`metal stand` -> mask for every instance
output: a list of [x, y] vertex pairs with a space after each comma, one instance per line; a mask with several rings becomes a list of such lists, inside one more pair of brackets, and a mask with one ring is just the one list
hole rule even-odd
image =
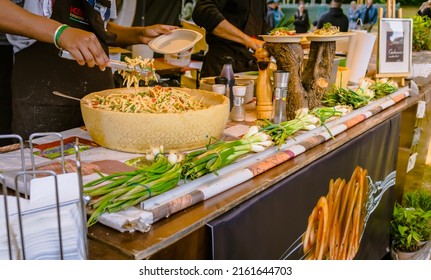
[[[25, 236], [26, 230], [31, 228], [34, 224], [39, 222], [41, 213], [48, 210], [55, 210], [56, 223], [56, 227], [58, 231], [58, 244], [57, 257], [34, 254], [39, 259], [66, 259], [64, 249], [65, 243], [63, 229], [65, 221], [62, 218], [61, 212], [62, 208], [71, 205], [76, 205], [79, 212], [79, 220], [83, 220], [76, 238], [79, 239], [73, 241], [82, 241], [83, 246], [75, 249], [81, 253], [76, 254], [84, 259], [88, 258], [87, 228], [86, 223], [86, 212], [85, 208], [86, 202], [84, 198], [79, 147], [75, 144], [76, 162], [76, 172], [78, 177], [79, 199], [61, 202], [60, 197], [58, 176], [62, 176], [50, 170], [36, 170], [33, 148], [33, 142], [35, 138], [45, 136], [55, 136], [60, 139], [61, 155], [62, 174], [66, 174], [63, 137], [60, 133], [35, 133], [30, 136], [29, 141], [29, 149], [31, 160], [31, 168], [26, 168], [24, 152], [25, 148], [24, 143], [21, 137], [17, 135], [0, 135], [0, 138], [14, 138], [19, 140], [21, 159], [21, 170], [16, 173], [14, 179], [15, 184], [12, 188], [8, 189], [5, 177], [9, 175], [5, 173], [0, 175], [0, 184], [2, 187], [0, 195], [3, 194], [4, 211], [0, 207], [0, 213], [5, 213], [0, 215], [0, 223], [4, 217], [5, 224], [0, 227], [0, 247], [7, 243], [8, 249], [0, 248], [0, 252], [8, 251], [9, 259], [28, 259], [29, 253], [36, 253], [31, 251], [38, 249], [26, 247], [26, 240], [29, 236], [36, 238], [29, 231]], [[54, 179], [55, 193], [55, 203], [29, 210], [22, 210], [22, 203], [31, 201], [31, 197], [29, 197], [29, 184], [31, 180], [42, 176], [47, 177], [51, 177]], [[19, 184], [24, 184], [24, 193], [19, 192]], [[16, 196], [16, 209], [14, 209], [14, 201], [13, 196]], [[23, 181], [19, 181], [19, 177], [24, 177]], [[6, 257], [0, 254], [0, 259]], [[6, 242], [3, 241], [4, 232]], [[23, 218], [27, 218], [24, 224]], [[42, 241], [50, 241], [48, 240], [39, 240]]]

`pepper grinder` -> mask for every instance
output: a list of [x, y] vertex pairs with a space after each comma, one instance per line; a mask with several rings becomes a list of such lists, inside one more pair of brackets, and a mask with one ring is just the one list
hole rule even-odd
[[272, 122], [276, 124], [283, 122], [287, 120], [286, 113], [286, 102], [288, 86], [289, 75], [288, 71], [278, 70], [273, 72], [274, 76], [274, 81], [273, 104], [273, 111]]
[[270, 76], [269, 71], [271, 70], [268, 68], [270, 61], [270, 56], [268, 51], [264, 48], [260, 48], [256, 50], [255, 55], [257, 59], [258, 69], [258, 75], [256, 87], [256, 96], [257, 100], [256, 109], [256, 113], [257, 119], [272, 119], [272, 94]]

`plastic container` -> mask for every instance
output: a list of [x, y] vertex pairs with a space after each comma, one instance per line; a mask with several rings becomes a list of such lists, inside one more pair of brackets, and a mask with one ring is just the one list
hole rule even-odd
[[169, 64], [178, 66], [183, 67], [187, 66], [189, 65], [191, 61], [191, 57], [193, 48], [192, 48], [188, 50], [180, 53], [174, 54], [165, 54], [164, 57], [164, 61]]

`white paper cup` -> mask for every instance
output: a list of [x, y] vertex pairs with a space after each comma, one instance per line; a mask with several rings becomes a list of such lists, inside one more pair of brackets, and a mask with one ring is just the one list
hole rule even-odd
[[213, 87], [212, 88], [213, 92], [220, 94], [225, 94], [226, 89], [226, 85], [222, 84], [215, 84], [211, 86]]

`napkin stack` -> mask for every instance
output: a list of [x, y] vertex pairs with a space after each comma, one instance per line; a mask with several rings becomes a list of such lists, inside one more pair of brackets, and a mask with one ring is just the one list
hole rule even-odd
[[[19, 198], [21, 212], [18, 209], [16, 196], [6, 196], [7, 201], [9, 218], [8, 224], [6, 218], [5, 196], [0, 196], [0, 259], [57, 260], [55, 259], [77, 260], [86, 258], [86, 236], [85, 217], [79, 196], [79, 190], [78, 177], [76, 173], [70, 173], [57, 176], [58, 184], [58, 191], [56, 191], [54, 177], [39, 178], [31, 180], [30, 199]], [[59, 200], [57, 203], [56, 193], [58, 193]], [[20, 228], [20, 217], [22, 226]], [[9, 239], [7, 230], [9, 228]]]

